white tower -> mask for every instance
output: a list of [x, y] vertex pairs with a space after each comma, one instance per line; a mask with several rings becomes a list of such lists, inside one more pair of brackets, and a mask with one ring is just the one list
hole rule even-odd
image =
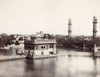
[[96, 23], [97, 25], [97, 20], [95, 16], [93, 18], [93, 39], [95, 39], [97, 35], [97, 28]]
[[70, 19], [68, 19], [68, 36], [70, 39], [72, 31], [71, 30], [71, 26], [72, 24]]

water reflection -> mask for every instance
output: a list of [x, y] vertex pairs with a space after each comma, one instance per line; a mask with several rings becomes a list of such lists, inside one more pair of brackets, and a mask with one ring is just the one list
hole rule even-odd
[[44, 59], [38, 60], [32, 61], [34, 60], [25, 60], [25, 68], [24, 77], [41, 77], [39, 76], [44, 77], [56, 77], [54, 76], [55, 74], [55, 63], [56, 59], [54, 58], [50, 58], [52, 59]]
[[24, 77], [32, 77], [33, 76], [34, 68], [35, 70], [34, 65], [34, 60], [25, 60], [25, 70]]
[[27, 60], [26, 58], [25, 63], [25, 68], [26, 68], [25, 72], [35, 71], [34, 70], [34, 60]]
[[[2, 75], [0, 72], [0, 77], [100, 77], [100, 58], [88, 56], [88, 57], [85, 55], [92, 55], [88, 52], [76, 52], [73, 50], [67, 50], [61, 49], [58, 54], [59, 54], [57, 58], [42, 59], [34, 60], [18, 60], [14, 61], [2, 62], [1, 61], [0, 66], [2, 65], [3, 73], [2, 71]], [[64, 56], [61, 56], [62, 55]]]

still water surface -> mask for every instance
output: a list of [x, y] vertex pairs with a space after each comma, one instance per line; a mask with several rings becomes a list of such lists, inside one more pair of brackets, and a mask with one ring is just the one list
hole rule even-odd
[[35, 60], [28, 60], [24, 59], [22, 60], [18, 60], [10, 61], [0, 62], [0, 77], [100, 77], [100, 58], [96, 58], [89, 56], [92, 54], [89, 52], [76, 52], [76, 50], [70, 50], [64, 49], [60, 49], [58, 53], [58, 57], [56, 58], [41, 59]]

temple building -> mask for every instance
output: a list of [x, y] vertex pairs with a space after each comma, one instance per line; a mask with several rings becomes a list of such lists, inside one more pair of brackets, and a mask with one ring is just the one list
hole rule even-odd
[[56, 40], [54, 39], [44, 39], [43, 37], [43, 33], [41, 37], [41, 31], [40, 33], [40, 37], [38, 32], [38, 37], [33, 38], [35, 39], [25, 41], [24, 43], [25, 47], [25, 52], [29, 52], [35, 55], [45, 55], [56, 54]]

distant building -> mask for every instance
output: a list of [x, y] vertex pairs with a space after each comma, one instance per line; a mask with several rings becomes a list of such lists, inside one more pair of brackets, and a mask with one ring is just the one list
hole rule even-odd
[[83, 39], [89, 41], [90, 41], [94, 38], [92, 36], [88, 36]]
[[13, 44], [11, 44], [11, 48], [14, 48], [17, 54], [20, 53], [24, 53], [24, 48], [25, 50], [24, 45], [24, 36], [19, 34], [13, 34], [9, 36], [13, 37], [12, 38], [11, 42], [13, 42]]
[[11, 41], [15, 43], [17, 41], [20, 43], [24, 43], [24, 36], [19, 34], [13, 34], [9, 36], [13, 37], [12, 38], [12, 40]]

